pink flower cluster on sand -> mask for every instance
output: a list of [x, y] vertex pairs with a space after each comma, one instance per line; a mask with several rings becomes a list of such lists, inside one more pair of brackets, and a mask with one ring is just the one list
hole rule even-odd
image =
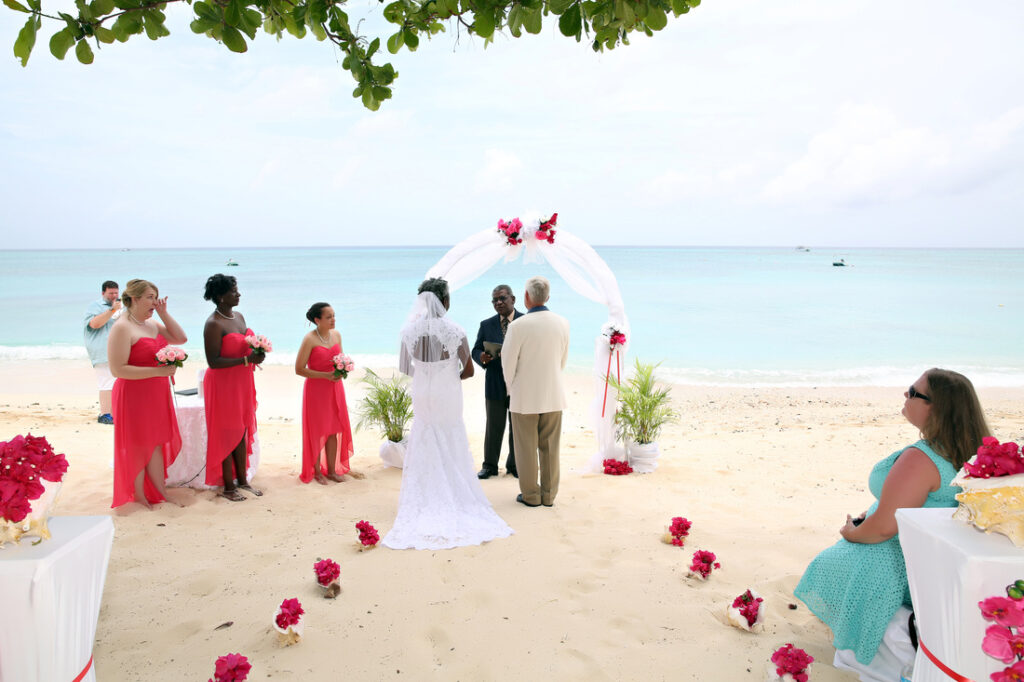
[[332, 359], [332, 363], [334, 368], [333, 372], [336, 377], [347, 378], [348, 374], [354, 369], [354, 362], [348, 355], [342, 354], [337, 354]]
[[266, 336], [262, 335], [249, 335], [244, 339], [249, 346], [254, 352], [261, 353], [267, 353], [272, 352], [273, 349], [272, 344]]
[[31, 511], [31, 501], [38, 499], [43, 495], [44, 487], [41, 481], [60, 482], [67, 470], [68, 464], [65, 455], [56, 453], [45, 437], [34, 437], [29, 434], [16, 436], [10, 441], [0, 442], [0, 517], [13, 523], [22, 522]]
[[278, 627], [283, 630], [298, 623], [304, 611], [298, 599], [292, 598], [283, 601], [275, 618], [275, 622]]
[[320, 561], [314, 564], [314, 570], [317, 576], [317, 580], [319, 584], [325, 587], [338, 580], [340, 576], [340, 565], [328, 558]]
[[776, 667], [776, 672], [780, 677], [785, 674], [790, 674], [796, 682], [807, 682], [808, 678], [807, 669], [814, 659], [803, 650], [795, 647], [788, 642], [785, 646], [781, 647], [773, 653], [770, 660]]
[[364, 520], [362, 520], [356, 524], [357, 531], [359, 529], [359, 540], [362, 545], [369, 547], [375, 546], [379, 541], [379, 535], [375, 528], [369, 523]]
[[742, 594], [735, 598], [731, 607], [739, 609], [740, 613], [746, 620], [749, 626], [753, 627], [757, 620], [761, 602], [764, 600], [760, 597], [753, 597], [749, 589]]
[[182, 367], [184, 362], [188, 356], [183, 348], [171, 346], [165, 346], [156, 352], [156, 360], [163, 365], [174, 365], [178, 367]]
[[983, 445], [978, 448], [976, 456], [973, 461], [965, 464], [965, 470], [970, 477], [979, 478], [991, 478], [1024, 473], [1024, 455], [1017, 444], [1012, 442], [1000, 443], [995, 437], [984, 437]]
[[215, 664], [215, 671], [214, 678], [207, 682], [245, 682], [251, 669], [251, 665], [246, 657], [240, 654], [228, 654], [218, 658]]
[[541, 222], [535, 234], [537, 239], [546, 241], [551, 244], [553, 244], [556, 231], [554, 228], [557, 221], [558, 214], [554, 213], [548, 220]]
[[633, 472], [633, 468], [629, 465], [628, 461], [609, 458], [602, 461], [604, 475], [605, 474], [612, 475], [626, 475]]
[[519, 218], [514, 218], [509, 222], [499, 219], [497, 227], [498, 232], [504, 234], [508, 245], [513, 246], [521, 244], [523, 240], [520, 236], [522, 231], [522, 224]]
[[703, 550], [698, 550], [693, 554], [692, 562], [689, 568], [690, 572], [695, 576], [705, 580], [709, 577], [713, 569], [717, 569], [722, 566], [716, 559], [716, 555], [712, 552]]
[[684, 546], [684, 539], [689, 533], [692, 523], [683, 517], [673, 517], [669, 528], [669, 532], [672, 537], [671, 544], [680, 547]]

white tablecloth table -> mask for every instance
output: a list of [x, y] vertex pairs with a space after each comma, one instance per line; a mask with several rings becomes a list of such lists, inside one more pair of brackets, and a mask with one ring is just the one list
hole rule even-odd
[[[177, 458], [168, 469], [167, 485], [175, 487], [189, 487], [199, 489], [214, 489], [205, 484], [206, 451], [207, 441], [204, 401], [200, 396], [192, 396], [175, 396], [176, 405], [175, 409], [182, 441], [182, 448]], [[258, 469], [260, 458], [260, 447], [257, 433], [254, 437], [253, 448], [247, 472], [247, 480], [252, 481]]]
[[[0, 682], [72, 682], [91, 660], [103, 590], [115, 527], [109, 516], [65, 516], [52, 518], [48, 524], [53, 537], [33, 547], [34, 538], [24, 540], [18, 545], [6, 545], [0, 551], [0, 677]], [[94, 664], [81, 679], [86, 682], [95, 682]]]
[[[994, 623], [983, 620], [977, 602], [991, 596], [1006, 596], [1005, 586], [1024, 576], [1024, 550], [1016, 548], [1005, 536], [985, 533], [952, 518], [952, 508], [897, 509], [896, 515], [920, 640], [944, 664], [957, 673], [978, 682], [987, 682], [992, 673], [1003, 670], [1006, 665], [984, 653], [981, 648], [986, 628]], [[919, 649], [915, 661], [913, 682], [950, 682], [950, 678], [929, 660], [923, 650]]]

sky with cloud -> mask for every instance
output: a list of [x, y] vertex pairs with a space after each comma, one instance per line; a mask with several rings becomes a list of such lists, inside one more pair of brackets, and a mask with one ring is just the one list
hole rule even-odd
[[[187, 6], [169, 8], [171, 37], [102, 46], [92, 66], [54, 60], [46, 48], [51, 29], [46, 26], [26, 69], [9, 52], [25, 16], [0, 7], [0, 31], [8, 58], [0, 62], [0, 205], [6, 248], [278, 245], [447, 245], [515, 214], [559, 212], [561, 225], [593, 244], [1024, 247], [1024, 40], [1024, 3], [996, 0], [978, 4], [910, 0], [887, 5], [799, 0], [707, 0], [654, 37], [634, 35], [630, 45], [600, 54], [559, 34], [553, 20], [539, 36], [500, 36], [490, 47], [454, 28], [390, 59], [399, 72], [394, 98], [372, 113], [350, 96], [355, 84], [329, 44], [260, 35], [244, 56], [189, 31]], [[374, 13], [379, 3], [355, 0], [347, 6], [369, 35], [389, 33]]]

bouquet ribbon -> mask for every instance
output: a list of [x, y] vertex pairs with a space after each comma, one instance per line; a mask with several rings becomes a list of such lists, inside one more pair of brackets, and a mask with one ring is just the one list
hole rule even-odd
[[[609, 351], [608, 366], [606, 371], [606, 375], [601, 417], [605, 417], [608, 388], [610, 377], [610, 369], [612, 357], [611, 351]], [[615, 349], [616, 369], [617, 382], [621, 382], [620, 373], [621, 368], [620, 363], [619, 351]]]
[[927, 648], [922, 640], [919, 640], [919, 648], [925, 653], [928, 658], [936, 667], [950, 678], [958, 682], [975, 682], [970, 678], [959, 674], [946, 665], [934, 654]]

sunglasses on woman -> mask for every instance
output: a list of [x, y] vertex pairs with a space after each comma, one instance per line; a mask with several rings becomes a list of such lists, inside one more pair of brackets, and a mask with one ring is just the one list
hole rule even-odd
[[908, 398], [912, 399], [915, 398], [919, 398], [927, 402], [931, 402], [931, 398], [928, 396], [916, 390], [916, 389], [912, 384], [907, 391]]

